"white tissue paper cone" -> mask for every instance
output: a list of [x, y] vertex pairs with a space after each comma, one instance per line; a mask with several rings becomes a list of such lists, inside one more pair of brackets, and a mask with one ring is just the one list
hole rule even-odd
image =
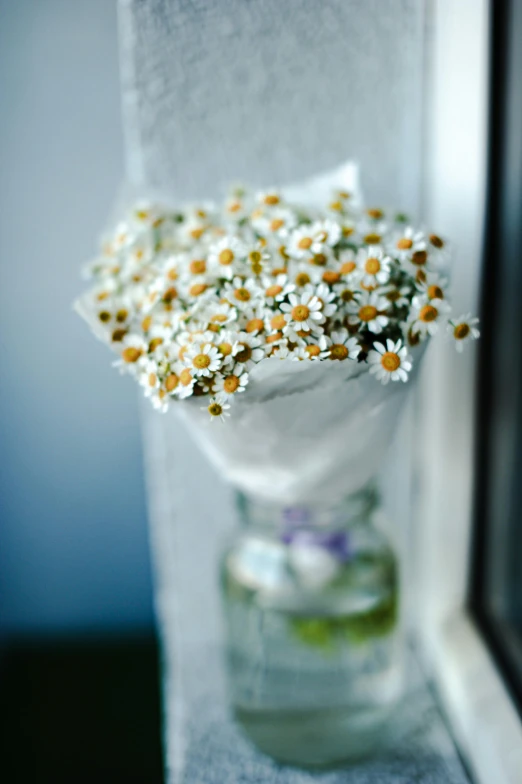
[[226, 422], [210, 421], [206, 410], [201, 410], [201, 399], [194, 398], [172, 408], [187, 424], [193, 436], [224, 479], [252, 498], [284, 506], [300, 504], [317, 506], [334, 505], [347, 495], [360, 489], [372, 479], [378, 471], [393, 436], [400, 411], [414, 378], [422, 349], [414, 353], [415, 366], [408, 383], [394, 382], [384, 386], [369, 374], [369, 365], [355, 361], [296, 361], [271, 358], [262, 361], [251, 370], [248, 389], [237, 397]]

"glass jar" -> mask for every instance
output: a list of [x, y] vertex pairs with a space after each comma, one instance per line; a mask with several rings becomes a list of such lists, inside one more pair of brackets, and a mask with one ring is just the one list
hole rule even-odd
[[222, 561], [222, 587], [226, 626], [226, 647], [231, 700], [237, 721], [255, 744], [264, 752], [283, 762], [306, 766], [326, 766], [370, 753], [383, 738], [386, 723], [402, 689], [404, 644], [398, 621], [398, 562], [387, 539], [374, 523], [377, 495], [373, 488], [365, 488], [331, 509], [294, 508], [280, 509], [254, 502], [241, 495], [237, 497], [242, 526], [229, 543]]

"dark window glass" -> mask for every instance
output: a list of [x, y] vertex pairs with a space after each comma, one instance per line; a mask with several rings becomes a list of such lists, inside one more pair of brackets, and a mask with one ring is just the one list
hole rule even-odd
[[522, 0], [491, 2], [491, 48], [489, 172], [482, 296], [482, 338], [479, 349], [478, 389], [476, 521], [470, 601], [473, 612], [489, 641], [520, 708], [522, 704]]

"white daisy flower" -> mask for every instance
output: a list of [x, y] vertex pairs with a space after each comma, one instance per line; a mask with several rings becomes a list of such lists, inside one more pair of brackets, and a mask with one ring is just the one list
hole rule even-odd
[[348, 319], [349, 324], [362, 328], [366, 328], [375, 334], [379, 334], [388, 325], [389, 319], [384, 314], [388, 309], [390, 304], [386, 299], [375, 292], [367, 292], [363, 291], [358, 297], [358, 301], [351, 301], [347, 303], [347, 309], [349, 314]]
[[248, 373], [244, 372], [239, 375], [236, 375], [232, 373], [228, 375], [217, 375], [215, 379], [215, 390], [220, 399], [227, 401], [233, 398], [237, 394], [244, 391], [248, 383]]
[[267, 315], [273, 311], [268, 311], [268, 310], [263, 302], [259, 302], [252, 307], [246, 309], [241, 312], [239, 322], [239, 326], [240, 330], [255, 334], [262, 333], [265, 329], [265, 322]]
[[389, 252], [401, 261], [406, 260], [415, 252], [421, 250], [426, 250], [427, 244], [425, 234], [421, 231], [419, 231], [410, 226], [401, 229], [399, 236], [394, 236], [392, 245]]
[[237, 271], [238, 262], [244, 260], [246, 253], [246, 249], [244, 243], [237, 237], [233, 235], [227, 235], [211, 247], [208, 257], [208, 264], [211, 269], [222, 278], [232, 279]]
[[259, 286], [253, 278], [242, 279], [241, 277], [235, 277], [232, 282], [225, 285], [223, 292], [223, 296], [234, 306], [240, 311], [249, 309], [260, 301], [262, 296], [262, 291]]
[[355, 251], [350, 248], [344, 250], [339, 253], [339, 271], [344, 281], [356, 284], [361, 278], [361, 272], [357, 264], [357, 259]]
[[332, 332], [327, 340], [325, 349], [322, 353], [322, 358], [328, 358], [332, 360], [337, 360], [356, 359], [361, 351], [361, 347], [357, 339], [349, 334], [345, 328]]
[[248, 214], [248, 204], [239, 196], [234, 195], [225, 201], [225, 211], [227, 220], [233, 220], [234, 222], [241, 221]]
[[192, 375], [196, 378], [203, 376], [208, 376], [220, 369], [222, 363], [220, 353], [217, 347], [207, 342], [197, 342], [190, 345], [188, 349], [184, 354], [183, 359], [184, 364], [190, 369]]
[[241, 350], [240, 344], [239, 343], [240, 333], [232, 330], [223, 330], [216, 340], [217, 347], [221, 356], [222, 366], [227, 367], [233, 364], [235, 355]]
[[324, 352], [325, 352], [329, 343], [328, 339], [324, 334], [318, 337], [312, 337], [311, 335], [305, 339], [305, 344], [302, 349], [307, 353], [309, 360], [318, 360], [326, 358]]
[[312, 252], [317, 253], [324, 252], [325, 246], [332, 248], [336, 246], [341, 237], [341, 227], [336, 221], [329, 219], [321, 221], [317, 221], [312, 225], [311, 230], [314, 240], [312, 247]]
[[367, 248], [361, 249], [357, 257], [358, 266], [361, 273], [361, 283], [368, 287], [375, 287], [386, 283], [390, 278], [392, 261], [390, 257], [386, 255], [381, 247], [375, 246], [370, 246]]
[[142, 357], [145, 357], [148, 351], [148, 345], [141, 335], [134, 333], [130, 333], [125, 336], [122, 342], [121, 360], [114, 364], [121, 368], [125, 368], [125, 372], [137, 373], [137, 364]]
[[211, 396], [209, 405], [200, 408], [203, 411], [207, 410], [210, 415], [210, 420], [213, 421], [220, 420], [224, 422], [226, 417], [230, 416], [230, 405], [220, 399]]
[[412, 292], [411, 288], [408, 286], [403, 286], [399, 288], [393, 284], [390, 284], [384, 287], [378, 289], [378, 293], [386, 297], [393, 307], [401, 308], [410, 304], [410, 300], [409, 298]]
[[206, 302], [204, 305], [204, 309], [201, 313], [201, 319], [213, 325], [220, 327], [235, 321], [237, 320], [237, 309], [228, 302], [221, 302], [217, 304]]
[[267, 305], [274, 307], [274, 303], [278, 303], [285, 299], [286, 296], [295, 290], [295, 285], [290, 283], [289, 283], [287, 274], [280, 274], [274, 277], [266, 276], [262, 277], [261, 285], [264, 291], [264, 299]]
[[291, 209], [282, 207], [253, 213], [255, 216], [252, 220], [252, 225], [256, 232], [263, 237], [267, 238], [274, 237], [284, 240], [294, 228], [297, 223], [297, 217]]
[[337, 295], [335, 291], [332, 291], [326, 283], [321, 283], [314, 288], [312, 287], [305, 287], [303, 294], [309, 293], [312, 297], [314, 295], [318, 298], [322, 314], [326, 317], [332, 316], [337, 310]]
[[150, 397], [153, 393], [159, 389], [160, 383], [158, 372], [158, 364], [153, 360], [148, 358], [143, 364], [137, 377], [138, 383], [144, 388], [146, 397]]
[[174, 391], [174, 395], [180, 399], [184, 399], [192, 395], [197, 376], [192, 372], [192, 368], [184, 367], [179, 374], [179, 382]]
[[282, 312], [289, 316], [285, 329], [292, 328], [290, 329], [308, 332], [312, 330], [316, 330], [317, 326], [325, 321], [325, 317], [322, 312], [322, 305], [317, 296], [309, 291], [305, 291], [298, 295], [294, 293], [289, 294], [289, 303], [282, 303], [280, 307]]
[[368, 353], [367, 361], [370, 366], [370, 373], [374, 374], [384, 385], [391, 381], [401, 381], [406, 382], [412, 367], [411, 357], [407, 354], [407, 349], [400, 339], [396, 343], [388, 339], [385, 345], [379, 342], [375, 342], [373, 350]]
[[307, 259], [316, 252], [311, 248], [316, 240], [314, 233], [313, 225], [307, 224], [294, 229], [290, 234], [287, 245], [287, 252], [292, 258], [301, 259]]
[[257, 202], [262, 205], [266, 207], [276, 207], [281, 204], [282, 200], [281, 194], [276, 190], [269, 191], [258, 192], [255, 197]]
[[447, 280], [435, 272], [428, 272], [425, 276], [425, 280], [417, 281], [416, 287], [421, 294], [428, 300], [441, 299], [445, 299], [445, 289], [447, 286]]
[[447, 326], [447, 330], [452, 339], [455, 341], [455, 345], [458, 352], [463, 352], [465, 344], [470, 343], [480, 337], [480, 331], [475, 327], [479, 322], [478, 318], [472, 316], [471, 312], [458, 318], [450, 320]]
[[447, 302], [441, 299], [428, 300], [421, 295], [417, 295], [412, 302], [412, 308], [410, 312], [409, 323], [413, 335], [420, 334], [422, 338], [427, 335], [432, 336], [436, 334], [443, 319], [449, 313], [450, 308]]
[[265, 341], [255, 335], [244, 332], [240, 332], [238, 340], [238, 349], [233, 358], [235, 365], [235, 373], [237, 376], [239, 370], [241, 372], [250, 370], [254, 365], [262, 360], [265, 356]]

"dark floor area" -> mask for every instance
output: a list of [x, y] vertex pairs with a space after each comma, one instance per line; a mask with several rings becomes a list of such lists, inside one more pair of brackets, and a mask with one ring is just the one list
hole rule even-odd
[[0, 781], [12, 784], [35, 782], [42, 784], [106, 784], [159, 784], [163, 783], [161, 747], [159, 671], [157, 642], [151, 638], [128, 639], [66, 640], [29, 641], [5, 643], [0, 651]]

